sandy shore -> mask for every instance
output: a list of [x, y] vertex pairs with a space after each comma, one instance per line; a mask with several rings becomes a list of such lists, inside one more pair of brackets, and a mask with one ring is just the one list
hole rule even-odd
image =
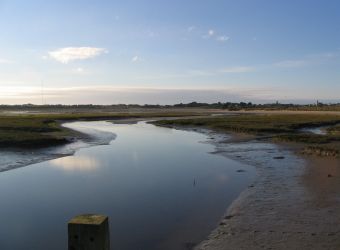
[[246, 162], [257, 169], [257, 180], [245, 190], [230, 206], [220, 224], [205, 241], [196, 246], [195, 250], [209, 250], [268, 249], [297, 249], [301, 250], [308, 249], [340, 249], [340, 159], [298, 156], [293, 152], [292, 148], [285, 145], [278, 146], [276, 151], [270, 147], [266, 148], [265, 144], [253, 141], [258, 145], [253, 145], [257, 150], [253, 150], [242, 147], [242, 140], [236, 140], [228, 147], [215, 140], [217, 153]]

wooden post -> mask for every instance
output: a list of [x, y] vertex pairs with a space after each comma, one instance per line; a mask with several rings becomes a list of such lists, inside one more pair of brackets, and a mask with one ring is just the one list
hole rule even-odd
[[87, 214], [77, 216], [70, 220], [68, 224], [68, 250], [110, 250], [110, 244], [109, 240], [110, 236], [109, 231], [108, 217], [103, 215]]

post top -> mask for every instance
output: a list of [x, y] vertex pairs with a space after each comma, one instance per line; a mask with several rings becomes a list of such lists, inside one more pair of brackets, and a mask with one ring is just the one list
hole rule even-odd
[[103, 223], [108, 217], [104, 215], [92, 214], [86, 214], [82, 215], [79, 215], [73, 218], [69, 221], [69, 224], [80, 224], [95, 225], [99, 225]]

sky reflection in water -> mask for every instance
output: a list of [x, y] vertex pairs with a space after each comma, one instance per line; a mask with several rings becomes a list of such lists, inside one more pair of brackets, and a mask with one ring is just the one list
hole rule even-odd
[[[20, 250], [25, 249], [45, 249], [54, 250], [67, 249], [67, 221], [77, 214], [90, 213], [101, 213], [110, 216], [111, 241], [116, 248], [121, 250], [140, 249], [183, 249], [191, 242], [198, 242], [205, 238], [216, 225], [228, 206], [250, 182], [254, 176], [253, 168], [215, 154], [207, 153], [215, 150], [213, 145], [198, 142], [207, 140], [206, 136], [198, 133], [174, 130], [141, 123], [132, 125], [120, 124], [114, 125], [107, 122], [79, 122], [74, 125], [115, 133], [117, 137], [110, 144], [80, 149], [75, 155], [33, 165], [0, 174], [0, 198], [2, 202], [0, 209], [1, 218], [0, 233], [0, 249]], [[238, 174], [237, 169], [243, 169], [247, 171]]]
[[67, 156], [69, 157], [64, 157], [54, 160], [51, 161], [50, 164], [65, 171], [95, 171], [100, 165], [100, 164], [99, 160], [93, 157], [81, 156]]

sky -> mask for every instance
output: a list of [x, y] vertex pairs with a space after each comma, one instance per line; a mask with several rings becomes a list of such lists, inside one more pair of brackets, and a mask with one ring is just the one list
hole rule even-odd
[[31, 103], [40, 104], [105, 104], [132, 103], [167, 104], [196, 101], [206, 102], [247, 101], [266, 103], [275, 101], [303, 103], [320, 101], [331, 102], [340, 102], [340, 0], [289, 0], [279, 1], [257, 0], [134, 0], [115, 1], [75, 0], [44, 1], [0, 0], [0, 103], [13, 104]]

